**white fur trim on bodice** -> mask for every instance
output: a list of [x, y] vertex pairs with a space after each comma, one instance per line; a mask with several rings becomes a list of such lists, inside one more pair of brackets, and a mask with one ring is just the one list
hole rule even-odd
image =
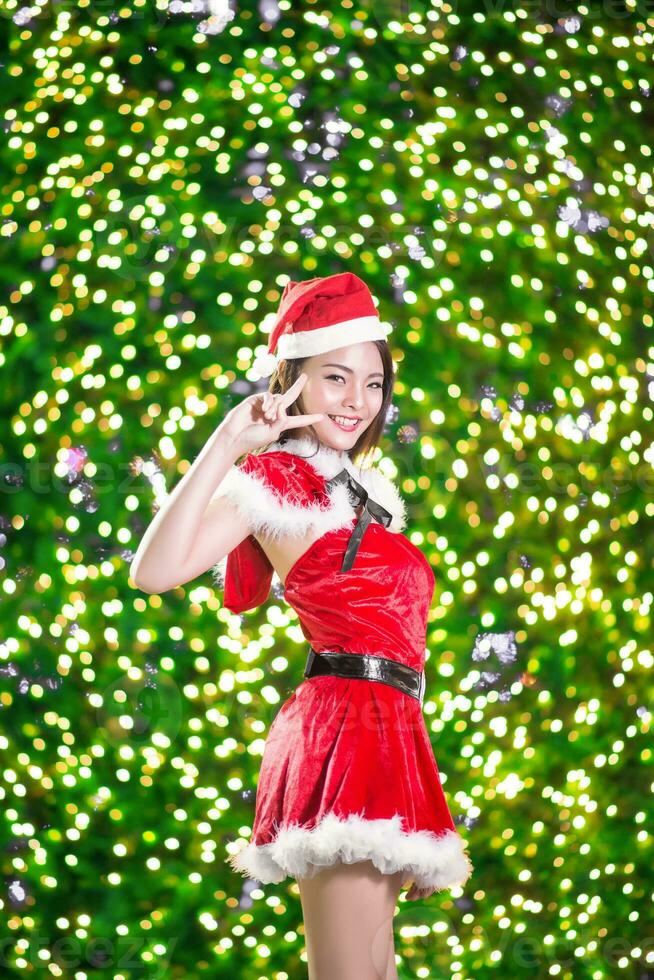
[[[346, 527], [356, 519], [356, 509], [351, 505], [346, 485], [338, 484], [327, 489], [330, 505], [326, 508], [317, 502], [311, 505], [297, 504], [287, 497], [280, 496], [255, 473], [246, 473], [235, 465], [230, 468], [213, 497], [227, 497], [249, 522], [253, 534], [274, 539], [284, 536], [303, 537], [311, 533], [320, 536], [330, 530]], [[355, 465], [344, 452], [321, 445], [314, 455], [314, 442], [308, 437], [288, 439], [285, 444], [273, 443], [267, 447], [266, 452], [284, 452], [307, 458], [307, 462], [326, 479], [330, 479], [345, 467], [364, 487], [372, 500], [382, 505], [392, 514], [391, 531], [401, 531], [406, 525], [406, 511], [404, 502], [395, 484], [374, 467], [363, 468]]]
[[[274, 540], [284, 536], [320, 538], [329, 531], [344, 528], [354, 524], [357, 515], [344, 484], [337, 484], [327, 489], [330, 505], [326, 508], [317, 502], [311, 505], [295, 504], [290, 497], [281, 497], [258, 475], [253, 472], [246, 473], [235, 464], [229, 470], [212, 497], [226, 497], [247, 520], [253, 535]], [[284, 452], [307, 458], [307, 462], [326, 479], [330, 479], [345, 467], [366, 490], [371, 499], [388, 510], [393, 516], [388, 530], [399, 533], [406, 525], [406, 509], [405, 504], [395, 484], [375, 467], [363, 468], [354, 464], [344, 451], [338, 451], [321, 444], [316, 453], [314, 441], [308, 437], [289, 438], [283, 445], [277, 442], [269, 445], [264, 452]], [[224, 583], [227, 555], [213, 566], [214, 582], [220, 586]]]
[[[385, 507], [393, 516], [389, 529], [393, 531], [402, 531], [406, 525], [406, 510], [404, 502], [395, 484], [375, 467], [362, 467], [355, 465], [344, 451], [336, 451], [322, 444], [316, 453], [314, 443], [309, 437], [288, 438], [285, 444], [275, 443], [268, 447], [268, 451], [288, 452], [300, 456], [308, 457], [308, 462], [319, 472], [329, 480], [344, 468], [365, 488], [371, 499]], [[354, 508], [350, 505], [353, 517], [355, 515]], [[332, 488], [328, 493], [334, 493]]]

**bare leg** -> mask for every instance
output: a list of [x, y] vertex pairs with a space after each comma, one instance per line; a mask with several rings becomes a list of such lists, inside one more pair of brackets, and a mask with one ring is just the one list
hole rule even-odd
[[303, 913], [310, 980], [397, 980], [394, 958], [393, 916], [405, 874], [383, 875], [369, 860], [350, 864], [338, 864], [321, 871], [312, 878], [298, 880]]

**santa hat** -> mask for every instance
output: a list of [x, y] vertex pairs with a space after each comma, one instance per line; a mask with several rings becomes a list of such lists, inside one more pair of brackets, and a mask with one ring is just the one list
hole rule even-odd
[[267, 353], [257, 356], [252, 366], [260, 377], [268, 377], [274, 372], [280, 360], [309, 357], [352, 344], [386, 338], [392, 329], [391, 324], [381, 321], [369, 289], [361, 279], [352, 273], [346, 272], [326, 277], [319, 277], [300, 282], [289, 281], [284, 289], [273, 328], [270, 335]]

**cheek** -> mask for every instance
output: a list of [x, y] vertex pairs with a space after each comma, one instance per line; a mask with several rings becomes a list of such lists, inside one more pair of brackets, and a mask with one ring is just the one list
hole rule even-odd
[[302, 395], [306, 403], [315, 404], [322, 402], [324, 399], [324, 393], [320, 385], [313, 382], [308, 381], [302, 390]]
[[332, 405], [337, 403], [338, 399], [338, 391], [335, 391], [331, 386], [320, 386], [315, 388], [315, 398], [325, 405]]

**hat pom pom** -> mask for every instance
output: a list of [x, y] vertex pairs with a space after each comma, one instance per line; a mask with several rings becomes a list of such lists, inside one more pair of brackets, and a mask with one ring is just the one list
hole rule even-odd
[[266, 351], [265, 353], [257, 355], [252, 364], [252, 368], [261, 378], [271, 376], [277, 367], [278, 360], [275, 354]]

